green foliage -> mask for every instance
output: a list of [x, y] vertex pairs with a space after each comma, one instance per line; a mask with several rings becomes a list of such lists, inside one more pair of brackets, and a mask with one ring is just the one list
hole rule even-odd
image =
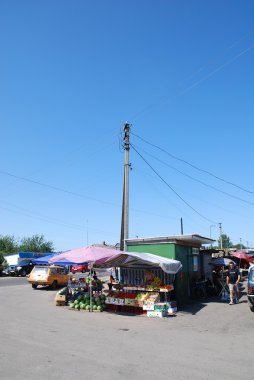
[[240, 251], [240, 250], [248, 248], [246, 246], [240, 243], [233, 245], [233, 248], [235, 248]]
[[5, 259], [4, 260], [4, 256], [2, 252], [0, 252], [0, 265], [2, 265], [3, 264]]
[[8, 235], [4, 236], [0, 236], [0, 252], [2, 252], [4, 254], [10, 254], [14, 253], [18, 251], [18, 243], [14, 236]]
[[20, 248], [19, 246], [19, 251], [30, 252], [53, 252], [54, 247], [53, 246], [53, 242], [47, 241], [45, 240], [44, 235], [33, 235], [32, 237], [24, 238], [21, 241]]
[[[233, 245], [229, 237], [230, 236], [225, 235], [227, 234], [223, 234], [221, 235], [222, 241], [222, 248], [232, 248]], [[218, 245], [219, 249], [221, 247], [220, 244], [220, 238], [218, 241]]]
[[20, 242], [16, 239], [15, 238], [14, 236], [7, 235], [5, 236], [0, 236], [0, 253], [2, 253], [4, 257], [5, 256], [22, 251], [27, 252], [53, 252], [54, 246], [53, 248], [53, 243], [50, 241], [46, 241], [43, 235], [34, 235], [31, 237], [26, 238], [22, 238]]

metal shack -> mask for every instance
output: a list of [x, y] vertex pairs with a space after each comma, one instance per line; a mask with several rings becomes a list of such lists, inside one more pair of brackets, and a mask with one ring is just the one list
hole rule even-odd
[[175, 288], [173, 296], [174, 296], [178, 304], [181, 305], [188, 303], [190, 296], [190, 287], [193, 281], [199, 278], [203, 275], [203, 254], [200, 250], [201, 246], [207, 244], [211, 245], [214, 241], [214, 240], [195, 234], [191, 235], [177, 235], [161, 237], [138, 238], [126, 240], [126, 251], [131, 252], [145, 252], [172, 259], [179, 260], [182, 264], [182, 271], [177, 274], [174, 283]]

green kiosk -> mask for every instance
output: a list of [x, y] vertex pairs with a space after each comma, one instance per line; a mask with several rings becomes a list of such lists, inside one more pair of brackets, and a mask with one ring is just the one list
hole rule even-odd
[[201, 246], [207, 244], [211, 245], [215, 240], [195, 234], [191, 235], [176, 235], [161, 237], [138, 238], [126, 240], [126, 252], [145, 252], [172, 259], [179, 260], [182, 264], [182, 269], [176, 276], [174, 284], [175, 289], [174, 292], [174, 296], [179, 306], [187, 303], [190, 299], [190, 287], [193, 282], [202, 276], [203, 272], [203, 254], [200, 250]]

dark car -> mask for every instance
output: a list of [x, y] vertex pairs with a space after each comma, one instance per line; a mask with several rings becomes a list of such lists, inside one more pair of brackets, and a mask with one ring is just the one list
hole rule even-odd
[[71, 269], [71, 271], [73, 274], [79, 272], [84, 273], [88, 271], [89, 271], [88, 266], [87, 264], [76, 264], [78, 265], [73, 265]]
[[248, 275], [247, 290], [247, 295], [248, 301], [250, 308], [251, 311], [254, 312], [254, 266], [250, 267]]
[[6, 273], [10, 276], [16, 276], [17, 274], [17, 265], [9, 265], [7, 269], [6, 268]]
[[6, 270], [6, 274], [10, 276], [20, 276], [24, 277], [28, 274], [30, 273], [34, 266], [31, 262], [27, 263], [21, 263], [24, 265], [22, 265], [18, 263], [18, 265], [9, 265], [7, 269]]

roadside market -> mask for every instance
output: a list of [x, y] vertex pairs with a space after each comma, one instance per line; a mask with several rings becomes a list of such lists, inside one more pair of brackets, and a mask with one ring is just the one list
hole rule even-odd
[[[65, 289], [59, 291], [56, 297], [56, 303], [68, 302], [69, 308], [73, 310], [90, 311], [104, 311], [119, 312], [137, 314], [146, 314], [150, 317], [161, 317], [175, 314], [177, 310], [176, 302], [170, 298], [170, 293], [174, 288], [175, 275], [179, 272], [182, 266], [181, 262], [148, 253], [128, 252], [122, 252], [115, 250], [101, 249], [97, 247], [87, 247], [73, 253], [69, 252], [62, 259], [88, 263], [90, 267], [90, 273], [74, 275], [70, 274], [68, 285]], [[97, 272], [104, 268], [118, 268], [119, 272], [118, 278], [114, 277], [114, 281], [107, 287], [97, 276]]]

